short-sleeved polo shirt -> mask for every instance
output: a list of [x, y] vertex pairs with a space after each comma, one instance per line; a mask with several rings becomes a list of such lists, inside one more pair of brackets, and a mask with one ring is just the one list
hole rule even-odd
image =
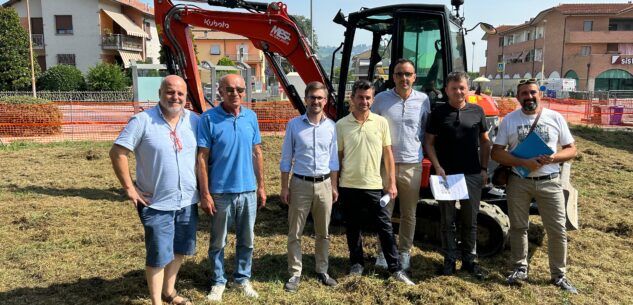
[[[197, 144], [196, 143], [196, 134], [199, 118], [196, 114], [184, 109], [175, 129], [176, 138], [171, 135], [172, 130], [160, 110], [160, 105], [135, 115], [129, 121], [114, 143], [134, 152], [136, 160], [136, 185], [142, 192], [151, 193], [151, 201], [150, 208], [166, 211], [177, 210], [198, 202], [199, 198], [195, 169]], [[182, 143], [182, 150], [178, 151], [175, 142], [177, 138]]]
[[364, 189], [382, 189], [382, 181], [380, 173], [380, 166], [382, 158], [383, 148], [391, 145], [391, 141], [388, 123], [386, 119], [374, 113], [370, 113], [368, 118], [364, 123], [357, 121], [351, 113], [336, 123], [337, 135], [338, 150], [343, 152], [344, 156], [342, 162], [339, 185], [342, 187]]
[[256, 178], [254, 173], [253, 156], [253, 146], [261, 143], [260, 132], [255, 112], [245, 107], [240, 107], [240, 113], [236, 116], [225, 111], [221, 105], [207, 111], [202, 115], [198, 130], [197, 138], [199, 147], [208, 148], [210, 152], [208, 163], [209, 187], [211, 193], [241, 193], [256, 190]]

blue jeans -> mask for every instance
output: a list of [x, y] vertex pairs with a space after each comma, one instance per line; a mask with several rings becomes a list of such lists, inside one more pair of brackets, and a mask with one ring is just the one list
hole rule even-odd
[[211, 240], [208, 253], [212, 271], [211, 279], [212, 285], [225, 285], [227, 281], [224, 270], [224, 248], [227, 242], [228, 229], [235, 223], [236, 239], [236, 251], [235, 260], [236, 266], [233, 275], [234, 281], [239, 284], [251, 278], [252, 257], [254, 242], [254, 227], [257, 209], [257, 201], [256, 194], [253, 190], [253, 192], [212, 194], [213, 199], [215, 204], [216, 212], [211, 218], [210, 228]]

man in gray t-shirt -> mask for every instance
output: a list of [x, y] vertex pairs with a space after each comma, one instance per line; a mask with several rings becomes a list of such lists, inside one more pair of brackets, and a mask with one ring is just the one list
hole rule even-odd
[[[427, 118], [430, 112], [430, 102], [428, 96], [424, 93], [414, 90], [412, 86], [416, 78], [414, 63], [407, 59], [399, 59], [395, 64], [393, 76], [395, 86], [394, 90], [385, 91], [377, 95], [371, 110], [387, 119], [390, 129], [395, 166], [396, 180], [396, 185], [400, 199], [400, 215], [399, 242], [400, 262], [404, 270], [409, 269], [410, 253], [413, 243], [416, 221], [416, 209], [418, 200], [422, 169], [421, 161], [423, 156], [422, 145]], [[383, 253], [379, 251], [376, 266], [386, 267], [386, 262]], [[390, 216], [394, 207], [394, 199], [388, 205]], [[383, 168], [383, 184], [388, 183]]]

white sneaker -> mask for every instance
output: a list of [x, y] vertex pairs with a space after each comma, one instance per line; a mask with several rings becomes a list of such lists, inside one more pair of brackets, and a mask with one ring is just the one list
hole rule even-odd
[[256, 292], [252, 286], [252, 285], [249, 280], [245, 280], [242, 284], [235, 283], [235, 287], [240, 290], [241, 290], [243, 294], [247, 297], [255, 299], [259, 297], [258, 293]]
[[400, 253], [399, 254], [399, 259], [402, 270], [406, 270], [405, 271], [410, 269], [410, 253], [408, 252], [402, 252]]
[[375, 266], [379, 268], [386, 269], [388, 268], [388, 266], [384, 255], [382, 251], [380, 251], [377, 256], [376, 259]]
[[211, 291], [210, 292], [207, 296], [207, 300], [213, 302], [221, 302], [222, 300], [223, 293], [225, 289], [225, 285], [215, 285], [211, 287]]

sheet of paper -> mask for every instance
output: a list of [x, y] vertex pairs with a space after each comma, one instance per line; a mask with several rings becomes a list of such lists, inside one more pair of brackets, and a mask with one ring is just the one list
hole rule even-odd
[[386, 207], [389, 202], [391, 199], [390, 195], [389, 194], [385, 194], [385, 195], [381, 197], [380, 202], [381, 207]]
[[430, 183], [431, 189], [433, 195], [436, 200], [442, 200], [446, 201], [453, 200], [463, 200], [469, 198], [464, 174], [457, 174], [453, 175], [447, 175], [447, 182], [440, 176], [435, 175], [431, 175], [430, 179]]

